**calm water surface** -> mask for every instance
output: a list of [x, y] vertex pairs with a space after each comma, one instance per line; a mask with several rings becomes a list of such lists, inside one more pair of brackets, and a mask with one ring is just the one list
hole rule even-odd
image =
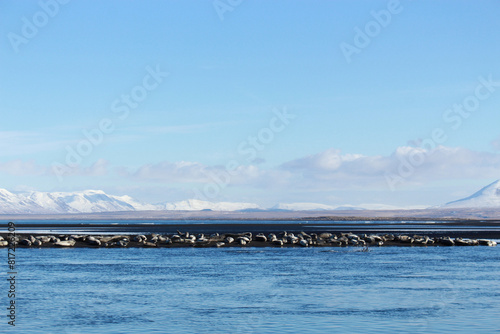
[[[6, 316], [0, 325], [0, 332], [49, 333], [228, 333], [294, 333], [304, 331], [315, 333], [337, 332], [366, 333], [406, 332], [411, 333], [485, 333], [500, 332], [500, 247], [435, 247], [421, 248], [381, 247], [362, 253], [359, 248], [297, 248], [193, 249], [189, 248], [165, 249], [18, 249], [18, 317], [15, 331], [8, 327]], [[7, 281], [0, 284], [3, 309], [7, 304]], [[2, 261], [3, 273], [7, 273], [6, 261]], [[0, 254], [6, 260], [6, 250], [1, 250]]]

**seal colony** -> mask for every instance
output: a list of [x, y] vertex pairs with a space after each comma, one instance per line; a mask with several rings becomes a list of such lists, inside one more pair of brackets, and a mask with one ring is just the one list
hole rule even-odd
[[[358, 235], [351, 233], [341, 233], [333, 234], [328, 232], [320, 233], [309, 233], [304, 232], [294, 233], [283, 232], [266, 234], [262, 233], [254, 234], [250, 232], [238, 233], [215, 233], [208, 235], [177, 231], [175, 234], [163, 234], [115, 235], [111, 236], [93, 235], [49, 235], [17, 234], [15, 239], [16, 247], [29, 248], [62, 247], [119, 248], [135, 247], [154, 248], [189, 247], [314, 247], [346, 247], [350, 246], [359, 247], [382, 246], [477, 246], [481, 245], [493, 247], [497, 245], [496, 241], [485, 239], [475, 239], [443, 237], [431, 237], [424, 235], [386, 234], [381, 235], [375, 234], [364, 234]], [[5, 235], [0, 235], [0, 247], [10, 246]]]

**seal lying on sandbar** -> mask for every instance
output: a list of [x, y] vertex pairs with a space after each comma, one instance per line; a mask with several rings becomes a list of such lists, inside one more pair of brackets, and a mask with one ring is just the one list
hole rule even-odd
[[76, 243], [76, 241], [72, 239], [68, 239], [70, 240], [59, 241], [54, 243], [55, 246], [62, 247], [73, 247]]

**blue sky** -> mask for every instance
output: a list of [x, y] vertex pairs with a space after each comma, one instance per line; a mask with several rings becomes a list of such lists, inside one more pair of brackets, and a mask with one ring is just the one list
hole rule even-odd
[[[334, 205], [339, 204], [385, 203], [398, 206], [439, 204], [459, 198], [500, 177], [500, 66], [500, 22], [497, 17], [500, 4], [496, 1], [262, 1], [1, 1], [0, 6], [0, 61], [3, 69], [0, 79], [0, 187], [12, 190], [68, 191], [99, 188], [116, 195], [127, 194], [149, 202], [173, 201], [196, 197], [207, 200], [244, 201], [269, 206], [279, 202], [315, 202]], [[453, 105], [465, 105], [469, 109], [458, 113]], [[86, 153], [68, 160], [69, 151]], [[94, 144], [83, 133], [94, 133]], [[105, 123], [106, 134], [98, 126]], [[236, 170], [228, 172], [227, 163]]]

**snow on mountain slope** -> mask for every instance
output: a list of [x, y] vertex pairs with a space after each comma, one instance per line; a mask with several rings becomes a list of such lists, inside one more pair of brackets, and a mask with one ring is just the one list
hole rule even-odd
[[5, 214], [18, 214], [35, 213], [39, 214], [54, 213], [83, 213], [102, 212], [125, 211], [152, 210], [158, 209], [157, 206], [140, 203], [128, 196], [116, 196], [108, 195], [102, 191], [98, 190], [90, 190], [78, 192], [55, 192], [51, 193], [45, 192], [33, 192], [26, 194], [14, 194], [4, 189], [0, 189], [0, 213]]
[[26, 196], [28, 199], [35, 203], [39, 206], [50, 212], [59, 213], [65, 212], [68, 213], [73, 213], [78, 212], [65, 203], [55, 194], [48, 193], [42, 192], [32, 192]]
[[164, 203], [159, 205], [162, 210], [174, 210], [197, 211], [203, 210], [222, 211], [234, 211], [252, 209], [259, 209], [259, 205], [252, 203], [228, 202], [214, 202], [204, 201], [193, 199], [172, 203]]
[[99, 212], [122, 211], [135, 211], [136, 209], [133, 205], [113, 196], [107, 195], [103, 191], [87, 190], [88, 191], [66, 193], [68, 192], [56, 192], [52, 193], [38, 192], [32, 192], [27, 197], [34, 202], [45, 209], [55, 213], [84, 213]]
[[445, 208], [473, 208], [496, 207], [500, 208], [500, 180], [497, 180], [468, 197], [458, 200], [449, 202], [438, 207]]
[[[23, 194], [16, 194], [0, 188], [0, 214], [40, 214], [63, 213], [91, 213], [125, 211], [181, 210], [190, 211], [210, 210], [215, 211], [234, 211], [263, 210], [255, 203], [229, 202], [212, 202], [193, 199], [171, 203], [169, 202], [155, 205], [142, 203], [129, 196], [119, 196], [109, 195], [100, 190], [90, 190], [74, 192], [34, 192]], [[483, 208], [500, 207], [500, 180], [497, 180], [469, 197], [441, 205], [436, 208]], [[280, 203], [267, 210], [272, 211], [315, 211], [338, 210], [386, 210], [409, 209], [411, 207], [403, 208], [380, 204], [362, 204], [358, 206], [348, 205], [336, 206], [314, 203]], [[420, 209], [424, 207], [414, 207], [411, 209]]]
[[68, 209], [74, 212], [83, 212], [87, 213], [94, 212], [127, 211], [135, 211], [134, 207], [128, 203], [118, 200], [112, 196], [110, 196], [101, 191], [88, 190], [88, 191], [69, 193], [52, 193], [51, 195], [55, 196], [62, 205], [63, 213], [67, 206]]
[[44, 212], [44, 208], [38, 205], [30, 199], [23, 196], [14, 194], [4, 189], [0, 189], [0, 213], [33, 213]]
[[0, 188], [0, 214], [31, 214], [78, 213], [88, 213], [130, 211], [167, 210], [184, 210], [193, 211], [202, 210], [225, 211], [234, 211], [252, 209], [259, 209], [258, 205], [252, 203], [212, 202], [196, 200], [190, 200], [172, 203], [165, 203], [157, 205], [145, 204], [138, 201], [129, 196], [117, 196], [109, 195], [100, 190], [90, 190], [75, 192], [33, 192], [26, 194], [15, 194]]
[[142, 211], [157, 210], [161, 209], [156, 205], [143, 203], [137, 201], [131, 197], [127, 195], [122, 196], [118, 196], [108, 195], [109, 197], [113, 198], [118, 201], [121, 202], [125, 203], [133, 207], [137, 211]]

